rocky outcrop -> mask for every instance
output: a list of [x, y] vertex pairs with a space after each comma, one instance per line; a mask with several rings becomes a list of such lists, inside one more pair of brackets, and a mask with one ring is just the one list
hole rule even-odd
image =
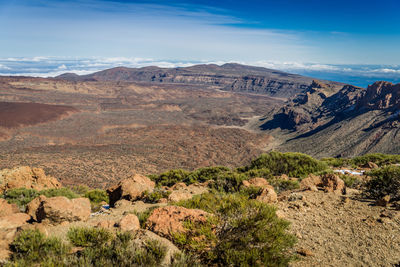
[[[59, 78], [72, 81], [119, 81], [140, 82], [163, 83], [171, 83], [191, 85], [195, 85], [212, 86], [219, 89], [229, 91], [256, 93], [285, 98], [294, 96], [296, 94], [305, 91], [312, 82], [312, 78], [302, 76], [264, 68], [241, 65], [232, 63], [228, 63], [220, 66], [212, 64], [206, 65], [199, 65], [182, 68], [170, 68], [170, 69], [154, 67], [134, 68], [118, 67], [83, 76], [65, 74], [57, 77]], [[337, 84], [333, 82], [326, 82], [332, 84]]]
[[265, 188], [269, 186], [269, 184], [267, 180], [263, 178], [252, 178], [248, 180], [244, 180], [242, 183], [243, 186], [248, 188], [249, 187], [254, 187]]
[[50, 176], [46, 176], [44, 170], [40, 168], [31, 168], [26, 166], [9, 169], [4, 169], [0, 171], [0, 192], [15, 188], [30, 188], [38, 190], [48, 189], [53, 188], [61, 188], [61, 183], [55, 178]]
[[30, 216], [24, 213], [16, 213], [12, 214], [0, 217], [0, 229], [5, 230], [9, 229], [13, 229], [21, 226], [25, 224], [27, 224], [27, 222], [30, 218]]
[[110, 206], [114, 206], [115, 202], [119, 200], [124, 199], [131, 201], [139, 200], [143, 195], [144, 192], [152, 192], [155, 186], [155, 183], [145, 176], [139, 174], [135, 174], [129, 178], [122, 180], [118, 184], [111, 187], [107, 189], [107, 193], [109, 197], [109, 202]]
[[344, 182], [338, 175], [332, 174], [326, 174], [321, 176], [311, 175], [301, 181], [300, 184], [301, 189], [305, 190], [318, 191], [318, 187], [326, 192], [333, 192], [339, 194], [341, 194], [345, 192], [345, 187], [346, 189]]
[[265, 187], [264, 187], [261, 193], [256, 199], [257, 200], [264, 203], [275, 203], [278, 201], [278, 197], [273, 187], [269, 185]]
[[34, 221], [38, 221], [37, 214], [37, 212], [41, 203], [47, 199], [46, 196], [42, 195], [40, 195], [34, 199], [29, 203], [28, 204], [26, 208], [26, 213], [31, 216], [31, 217]]
[[18, 206], [15, 204], [10, 204], [4, 199], [0, 198], [0, 217], [7, 216], [15, 213], [19, 213], [20, 212]]
[[206, 222], [207, 218], [210, 214], [202, 210], [196, 209], [188, 209], [183, 207], [173, 206], [169, 206], [165, 207], [162, 207], [155, 209], [148, 219], [146, 223], [146, 228], [162, 236], [167, 237], [171, 237], [172, 234], [178, 232], [185, 232], [186, 230], [183, 225], [183, 222], [188, 221], [195, 223], [202, 222]]
[[67, 222], [80, 221], [85, 221], [90, 218], [91, 211], [91, 207], [89, 199], [85, 198], [68, 199], [68, 198], [62, 196], [58, 197], [47, 198], [41, 202], [36, 212], [37, 220], [40, 222], [45, 220], [53, 224], [58, 224], [67, 221]]
[[176, 184], [170, 187], [171, 188], [165, 188], [170, 192], [171, 192], [167, 200], [171, 202], [177, 202], [183, 200], [191, 199], [194, 195], [199, 195], [205, 193], [209, 191], [208, 184], [209, 183], [197, 184], [199, 183], [194, 184], [190, 184], [188, 187], [185, 183], [176, 183]]
[[121, 231], [136, 231], [140, 229], [140, 224], [139, 220], [137, 216], [133, 214], [127, 214], [118, 222], [117, 226], [119, 227]]

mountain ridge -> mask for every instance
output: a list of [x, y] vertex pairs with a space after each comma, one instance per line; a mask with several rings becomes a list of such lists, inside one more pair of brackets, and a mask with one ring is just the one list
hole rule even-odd
[[[195, 85], [203, 85], [226, 91], [241, 92], [263, 94], [274, 97], [289, 98], [306, 90], [313, 80], [313, 78], [308, 77], [276, 70], [259, 67], [243, 65], [235, 63], [227, 63], [222, 65], [210, 64], [200, 64], [187, 67], [167, 68], [162, 68], [155, 66], [151, 66], [139, 68], [117, 67], [81, 76], [68, 73], [57, 76], [56, 78], [72, 81], [117, 81], [136, 82], [165, 83]], [[339, 86], [343, 85], [342, 83], [330, 81], [323, 81], [333, 86]]]

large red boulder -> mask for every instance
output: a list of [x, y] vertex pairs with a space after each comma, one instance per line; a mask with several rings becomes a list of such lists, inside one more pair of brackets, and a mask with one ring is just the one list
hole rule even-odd
[[68, 199], [68, 198], [61, 196], [57, 197], [47, 198], [41, 202], [36, 212], [37, 220], [40, 222], [44, 220], [48, 220], [51, 224], [57, 224], [61, 223], [65, 221], [69, 222], [78, 221], [85, 221], [90, 218], [91, 210], [91, 205], [89, 199], [85, 198]]
[[195, 223], [202, 222], [206, 222], [207, 218], [210, 214], [202, 210], [196, 209], [188, 209], [183, 207], [175, 206], [168, 206], [166, 207], [162, 207], [155, 209], [148, 219], [146, 223], [146, 228], [161, 236], [170, 237], [173, 233], [180, 232], [185, 232], [186, 230], [183, 225], [183, 222], [190, 221]]

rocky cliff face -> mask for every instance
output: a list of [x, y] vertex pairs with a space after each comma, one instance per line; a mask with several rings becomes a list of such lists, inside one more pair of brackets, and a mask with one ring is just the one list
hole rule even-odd
[[[306, 90], [312, 82], [312, 78], [302, 76], [264, 68], [240, 65], [238, 64], [225, 64], [221, 66], [211, 64], [209, 65], [199, 65], [183, 68], [163, 68], [155, 67], [131, 68], [119, 67], [102, 71], [88, 75], [80, 76], [68, 73], [57, 77], [62, 79], [74, 81], [120, 81], [139, 82], [162, 83], [171, 83], [193, 85], [202, 85], [222, 90], [229, 91], [262, 94], [275, 97], [285, 98], [289, 98]], [[337, 85], [340, 83], [330, 82], [326, 82], [331, 85]]]
[[265, 122], [261, 127], [267, 130], [289, 130], [290, 134], [289, 140], [281, 145], [282, 150], [303, 152], [318, 156], [336, 155], [341, 156], [350, 156], [372, 152], [393, 153], [400, 153], [400, 84], [395, 85], [391, 83], [380, 81], [371, 85], [366, 89], [348, 85], [344, 86], [337, 92], [328, 96], [325, 92], [330, 87], [318, 82], [313, 82], [305, 93], [297, 95], [285, 106], [280, 109], [272, 116], [266, 117]]

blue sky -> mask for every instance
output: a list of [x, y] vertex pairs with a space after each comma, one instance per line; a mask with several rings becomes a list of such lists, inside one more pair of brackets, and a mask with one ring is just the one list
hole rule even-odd
[[[239, 62], [251, 64], [266, 65], [272, 67], [271, 62], [278, 66], [296, 65], [319, 66], [338, 65], [351, 64], [386, 65], [380, 69], [396, 69], [400, 61], [400, 0], [366, 0], [362, 1], [346, 0], [269, 0], [239, 1], [227, 0], [211, 1], [203, 0], [181, 1], [174, 0], [170, 1], [54, 0], [49, 1], [35, 0], [0, 0], [0, 57], [3, 61], [3, 70], [7, 68], [7, 58], [25, 58], [36, 59], [40, 57], [77, 58], [122, 58], [149, 61], [177, 62]], [[400, 73], [389, 71], [394, 75]]]

